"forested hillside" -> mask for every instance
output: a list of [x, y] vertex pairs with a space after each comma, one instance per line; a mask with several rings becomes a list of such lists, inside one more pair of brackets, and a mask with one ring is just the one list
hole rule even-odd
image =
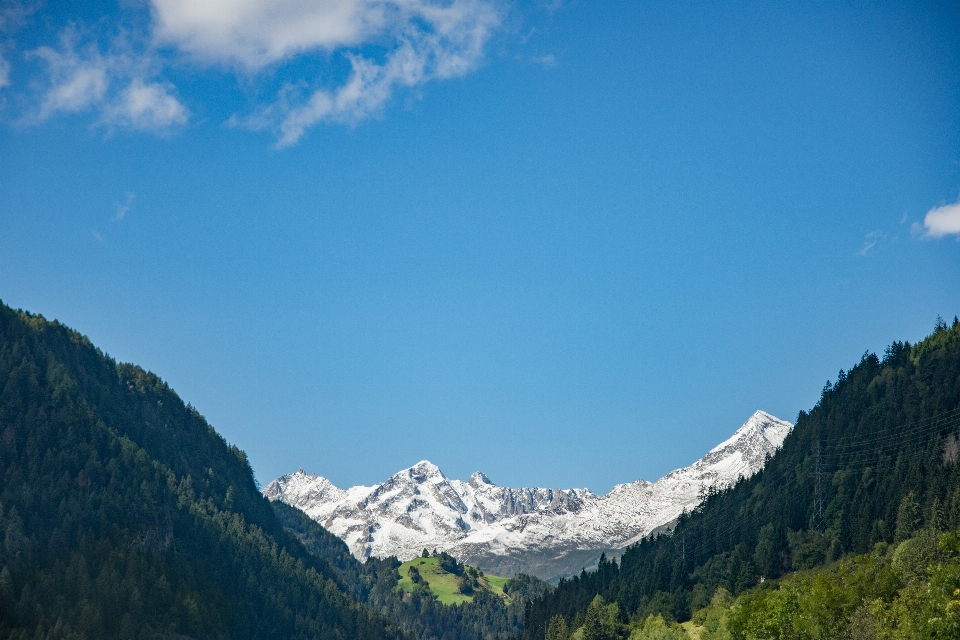
[[62, 325], [0, 305], [0, 597], [0, 638], [49, 638], [401, 638], [401, 632], [346, 593], [336, 569], [311, 554], [282, 527], [268, 501], [260, 495], [243, 452], [225, 442], [196, 410], [186, 405], [158, 377], [135, 366], [114, 363], [79, 334]]
[[851, 555], [813, 569], [796, 571], [779, 579], [769, 579], [734, 598], [724, 586], [717, 587], [708, 605], [693, 612], [692, 620], [679, 624], [663, 614], [634, 615], [627, 621], [616, 603], [608, 603], [600, 596], [595, 596], [585, 612], [570, 625], [558, 614], [551, 619], [546, 636], [547, 640], [905, 640], [937, 639], [954, 640], [960, 636], [960, 538], [957, 533], [941, 533], [934, 522], [917, 531], [913, 536], [893, 545], [878, 541], [870, 554]]
[[[485, 589], [470, 589], [471, 601], [452, 606], [441, 603], [428, 585], [421, 583], [408, 592], [398, 588], [400, 562], [394, 558], [383, 559], [371, 558], [361, 564], [350, 553], [346, 543], [323, 528], [299, 510], [278, 501], [272, 504], [285, 527], [299, 539], [309, 551], [329, 564], [352, 594], [373, 609], [394, 620], [411, 636], [423, 640], [491, 640], [518, 636], [522, 632], [525, 609], [529, 602], [549, 590], [549, 585], [537, 578], [520, 574], [507, 581], [502, 590], [507, 599]], [[448, 555], [443, 554], [439, 559], [459, 566], [461, 573], [466, 573], [464, 566]]]
[[[603, 561], [597, 571], [562, 581], [556, 590], [533, 602], [526, 619], [525, 639], [543, 639], [553, 618], [555, 634], [582, 627], [588, 618], [612, 617], [607, 626], [612, 638], [627, 620], [642, 621], [659, 614], [664, 621], [689, 619], [694, 612], [708, 610], [717, 593], [736, 595], [750, 591], [778, 593], [775, 579], [790, 572], [821, 566], [849, 555], [876, 553], [877, 567], [893, 566], [882, 545], [893, 545], [922, 536], [936, 540], [941, 531], [960, 528], [960, 442], [960, 323], [955, 318], [951, 327], [939, 319], [933, 334], [918, 344], [894, 342], [881, 359], [869, 352], [848, 372], [841, 371], [835, 384], [827, 383], [817, 405], [808, 413], [802, 411], [790, 436], [762, 472], [728, 490], [710, 495], [694, 513], [681, 518], [673, 532], [644, 541], [624, 552], [620, 563]], [[802, 635], [749, 635], [742, 628], [735, 637], [815, 637]], [[908, 585], [909, 580], [894, 585], [893, 603]], [[944, 563], [954, 551], [940, 550]], [[862, 603], [854, 601], [852, 612]]]
[[421, 638], [425, 640], [484, 640], [523, 633], [524, 637], [579, 638], [696, 638], [839, 637], [867, 627], [884, 637], [949, 637], [960, 629], [960, 541], [960, 478], [960, 322], [938, 323], [933, 334], [919, 344], [893, 343], [881, 359], [871, 353], [825, 388], [816, 407], [800, 414], [792, 434], [762, 472], [728, 490], [711, 494], [694, 513], [681, 517], [672, 533], [645, 540], [625, 552], [619, 563], [602, 559], [596, 572], [584, 573], [550, 591], [541, 581], [517, 575], [502, 586], [506, 597], [482, 588], [456, 607], [440, 604], [428, 586], [400, 590], [396, 559], [356, 562], [344, 543], [298, 511], [262, 498], [243, 452], [227, 443], [154, 374], [109, 359], [81, 335], [53, 321], [0, 307], [0, 638]]

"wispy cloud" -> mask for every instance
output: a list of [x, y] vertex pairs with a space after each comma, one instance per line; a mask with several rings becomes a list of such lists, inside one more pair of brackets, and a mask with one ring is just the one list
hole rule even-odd
[[[340, 0], [308, 4], [291, 0], [276, 2], [257, 0], [231, 5], [231, 10], [214, 12], [196, 10], [196, 0], [156, 0], [160, 39], [174, 42], [195, 57], [215, 63], [239, 66], [249, 72], [311, 50], [342, 51], [350, 64], [350, 74], [340, 86], [310, 86], [314, 81], [286, 85], [280, 90], [275, 101], [245, 118], [234, 118], [233, 123], [257, 129], [274, 129], [278, 148], [298, 143], [308, 128], [324, 121], [352, 124], [379, 113], [397, 88], [416, 88], [431, 81], [463, 76], [477, 66], [483, 54], [484, 46], [502, 19], [492, 3], [482, 0], [456, 0], [442, 3], [423, 0], [370, 1]], [[363, 45], [376, 45], [383, 53], [377, 56], [362, 53]]]
[[[43, 74], [30, 80], [32, 111], [20, 121], [35, 125], [60, 114], [95, 112], [95, 125], [161, 131], [186, 124], [192, 116], [168, 78], [171, 73], [189, 73], [199, 67], [235, 73], [243, 85], [256, 87], [255, 95], [271, 97], [255, 100], [246, 111], [235, 114], [228, 123], [274, 132], [278, 148], [296, 144], [310, 128], [322, 122], [353, 124], [378, 115], [399, 90], [415, 91], [430, 82], [464, 76], [481, 64], [487, 44], [504, 22], [503, 0], [150, 0], [146, 3], [127, 3], [112, 20], [107, 18], [90, 27], [74, 21], [59, 33], [59, 41], [27, 51], [25, 61], [39, 61]], [[9, 70], [0, 56], [0, 86], [10, 81]]]
[[114, 219], [116, 221], [122, 221], [129, 211], [136, 197], [135, 192], [126, 192], [124, 203], [116, 205], [116, 213]]
[[350, 76], [344, 84], [333, 89], [319, 88], [312, 91], [306, 99], [296, 101], [294, 88], [288, 87], [282, 91], [277, 102], [263, 110], [248, 122], [257, 127], [270, 126], [278, 130], [278, 148], [296, 144], [310, 127], [323, 121], [354, 124], [377, 113], [390, 98], [397, 87], [413, 88], [432, 80], [464, 75], [474, 64], [479, 56], [480, 42], [464, 43], [466, 49], [457, 51], [437, 35], [416, 37], [404, 41], [380, 63], [356, 54], [348, 56], [351, 66]]
[[148, 80], [150, 61], [148, 56], [131, 53], [125, 43], [119, 39], [114, 42], [114, 50], [103, 52], [95, 41], [81, 44], [81, 33], [71, 26], [62, 32], [58, 48], [43, 46], [29, 53], [27, 57], [38, 58], [46, 64], [47, 74], [42, 82], [38, 109], [25, 120], [29, 123], [42, 122], [59, 113], [73, 113], [90, 110], [99, 112], [97, 124], [110, 127], [162, 130], [187, 123], [189, 112], [173, 94], [174, 88], [171, 84]]
[[922, 232], [923, 236], [929, 238], [940, 238], [949, 235], [956, 235], [960, 236], [960, 201], [932, 209], [925, 214], [922, 230], [917, 224], [917, 230]]
[[92, 44], [78, 50], [76, 33], [72, 30], [67, 30], [62, 34], [60, 48], [41, 47], [30, 53], [30, 57], [40, 58], [47, 64], [48, 74], [45, 91], [43, 91], [39, 111], [35, 114], [36, 121], [44, 121], [57, 112], [77, 112], [103, 100], [109, 83], [110, 61], [104, 58], [97, 47]]
[[865, 256], [880, 242], [887, 238], [887, 234], [880, 230], [876, 230], [866, 234], [862, 247], [856, 254], [860, 256]]

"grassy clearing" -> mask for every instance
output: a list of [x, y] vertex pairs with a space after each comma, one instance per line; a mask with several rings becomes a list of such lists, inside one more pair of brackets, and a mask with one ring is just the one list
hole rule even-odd
[[409, 570], [411, 566], [416, 567], [420, 573], [421, 577], [427, 584], [437, 600], [443, 604], [458, 604], [472, 601], [472, 597], [459, 593], [456, 576], [445, 571], [439, 567], [437, 558], [432, 557], [428, 558], [417, 558], [402, 564], [399, 570], [401, 577], [399, 587], [405, 591], [412, 591], [415, 586], [409, 576]]
[[[458, 577], [440, 568], [438, 559], [434, 557], [419, 557], [402, 564], [398, 569], [401, 577], [398, 583], [398, 588], [409, 593], [414, 590], [415, 585], [409, 576], [410, 567], [416, 567], [423, 580], [440, 603], [448, 605], [454, 605], [466, 602], [471, 602], [473, 598], [459, 592]], [[509, 578], [485, 575], [479, 579], [481, 589], [487, 590], [498, 596], [508, 599], [503, 592], [503, 588]]]
[[509, 578], [499, 576], [485, 575], [484, 577], [494, 593], [503, 594], [504, 585], [509, 581]]

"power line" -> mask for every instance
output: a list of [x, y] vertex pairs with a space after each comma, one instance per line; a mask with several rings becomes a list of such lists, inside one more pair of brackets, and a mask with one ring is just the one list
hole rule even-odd
[[[896, 426], [873, 430], [872, 435], [878, 437], [884, 436], [888, 434], [906, 429], [914, 430], [917, 426], [929, 423], [942, 421], [942, 420], [960, 416], [960, 405], [951, 410], [936, 415], [930, 416], [911, 422], [906, 422]], [[859, 435], [853, 435], [851, 436], [841, 436], [830, 440], [834, 443], [843, 443], [850, 440], [863, 441], [863, 437]]]
[[[864, 439], [865, 443], [874, 445], [872, 449], [857, 450], [851, 449], [843, 454], [839, 452], [827, 453], [836, 442], [850, 438], [817, 439], [812, 457], [815, 469], [806, 475], [814, 477], [813, 498], [813, 530], [823, 534], [825, 530], [825, 507], [823, 478], [841, 471], [861, 471], [866, 469], [887, 467], [892, 458], [909, 465], [922, 458], [931, 458], [929, 448], [903, 455], [902, 450], [923, 441], [935, 432], [939, 434], [960, 424], [960, 407], [940, 415], [883, 430], [884, 438]], [[715, 554], [721, 549], [732, 550], [734, 539], [745, 528], [752, 528], [761, 522], [770, 523], [770, 516], [747, 512], [750, 502], [710, 504], [711, 495], [694, 509], [708, 521], [729, 522], [731, 515], [736, 515], [736, 525], [714, 535], [698, 536], [694, 549], [694, 558]], [[798, 484], [802, 483], [797, 465], [788, 466], [778, 465], [775, 457], [748, 480], [762, 479], [769, 483], [777, 483], [791, 476]], [[685, 564], [685, 534], [680, 546], [682, 560]], [[720, 490], [725, 493], [733, 489], [734, 485]]]
[[822, 481], [824, 474], [822, 467], [821, 446], [821, 441], [819, 438], [816, 443], [816, 465], [814, 474], [815, 478], [814, 509], [814, 529], [823, 536], [824, 531], [823, 506], [823, 494]]

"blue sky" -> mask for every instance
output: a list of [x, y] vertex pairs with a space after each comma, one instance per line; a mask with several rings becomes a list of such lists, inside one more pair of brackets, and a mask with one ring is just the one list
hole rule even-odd
[[454, 478], [482, 469], [499, 485], [608, 488], [640, 477], [652, 480], [701, 456], [760, 408], [789, 420], [815, 403], [826, 380], [894, 340], [917, 340], [960, 309], [960, 11], [954, 3], [500, 3], [496, 0], [187, 1], [1, 2], [0, 18], [0, 300], [76, 327], [112, 356], [154, 370], [249, 455], [261, 483], [300, 467], [344, 485], [375, 482], [426, 457]]

